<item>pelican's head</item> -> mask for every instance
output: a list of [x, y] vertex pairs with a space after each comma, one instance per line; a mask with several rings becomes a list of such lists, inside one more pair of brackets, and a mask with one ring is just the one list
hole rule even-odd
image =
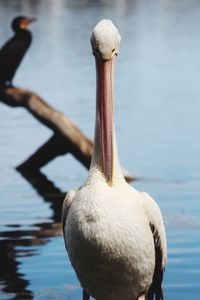
[[91, 38], [91, 44], [93, 52], [94, 55], [99, 58], [106, 61], [110, 60], [113, 56], [118, 54], [120, 41], [121, 39], [120, 35], [117, 28], [115, 26], [110, 19], [104, 19], [101, 21], [94, 27]]

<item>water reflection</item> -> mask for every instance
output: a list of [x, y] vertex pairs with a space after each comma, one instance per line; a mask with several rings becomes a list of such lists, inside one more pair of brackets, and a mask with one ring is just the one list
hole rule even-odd
[[61, 218], [62, 203], [66, 192], [65, 193], [61, 191], [58, 187], [56, 187], [54, 183], [48, 179], [46, 175], [45, 175], [40, 171], [35, 171], [34, 173], [30, 172], [25, 172], [21, 171], [20, 173], [32, 186], [37, 192], [39, 196], [41, 196], [45, 202], [47, 202], [51, 203], [51, 208], [53, 212], [52, 219], [55, 223], [60, 222]]
[[[0, 243], [0, 266], [1, 264], [0, 273], [0, 281], [2, 284], [2, 291], [14, 294], [13, 299], [33, 299], [32, 293], [27, 287], [29, 282], [23, 278], [23, 274], [20, 273], [18, 269], [19, 265], [19, 262], [17, 262], [17, 258], [18, 252], [17, 254], [16, 246], [23, 246], [28, 244], [23, 240], [18, 240], [21, 239], [21, 233], [18, 237], [14, 232], [10, 232], [13, 238], [13, 240], [9, 238], [9, 233], [2, 241], [2, 237], [5, 234], [0, 233], [1, 238]], [[29, 251], [27, 248], [27, 253], [24, 255], [29, 255]]]
[[48, 243], [48, 238], [62, 235], [62, 230], [60, 221], [61, 217], [61, 212], [62, 202], [64, 198], [64, 193], [58, 188], [45, 175], [38, 171], [33, 173], [20, 173], [32, 186], [43, 199], [51, 204], [51, 208], [53, 213], [52, 216], [47, 223], [33, 224], [32, 228], [28, 229], [24, 229], [19, 225], [6, 226], [10, 228], [4, 232], [0, 232], [0, 281], [3, 286], [2, 291], [14, 295], [11, 299], [33, 299], [33, 293], [28, 289], [29, 281], [24, 279], [24, 275], [19, 270], [19, 264], [18, 258], [36, 255], [37, 253], [33, 246], [42, 246]]

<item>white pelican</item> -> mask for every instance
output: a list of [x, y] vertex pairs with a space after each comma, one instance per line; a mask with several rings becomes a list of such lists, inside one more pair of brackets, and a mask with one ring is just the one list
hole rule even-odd
[[117, 29], [110, 20], [101, 20], [92, 31], [91, 43], [96, 62], [97, 83], [96, 102], [96, 121], [94, 145], [94, 151], [88, 177], [84, 185], [79, 189], [69, 191], [63, 203], [62, 219], [65, 243], [72, 265], [83, 288], [83, 300], [89, 299], [90, 295], [99, 300], [123, 300], [154, 299], [159, 300], [163, 299], [161, 284], [167, 256], [165, 229], [161, 213], [156, 203], [148, 194], [138, 192], [126, 183], [119, 165], [115, 140], [113, 113], [114, 100], [113, 95], [113, 72], [115, 60], [121, 39]]

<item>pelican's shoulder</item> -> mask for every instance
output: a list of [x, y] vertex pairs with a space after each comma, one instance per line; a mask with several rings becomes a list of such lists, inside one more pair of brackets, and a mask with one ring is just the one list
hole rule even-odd
[[79, 189], [73, 189], [69, 191], [68, 191], [63, 202], [62, 211], [62, 215], [61, 220], [63, 225], [63, 229], [64, 228], [67, 216], [72, 202], [78, 190]]
[[145, 192], [141, 192], [141, 197], [144, 209], [150, 225], [152, 229], [153, 234], [156, 239], [156, 241], [159, 245], [159, 246], [162, 250], [162, 266], [164, 270], [164, 268], [167, 262], [167, 246], [165, 228], [163, 217], [160, 209], [158, 205], [154, 199], [147, 193]]
[[155, 200], [147, 193], [145, 192], [140, 192], [142, 204], [150, 222], [153, 223], [157, 222], [157, 227], [160, 227], [162, 224], [163, 226], [163, 218], [159, 207]]

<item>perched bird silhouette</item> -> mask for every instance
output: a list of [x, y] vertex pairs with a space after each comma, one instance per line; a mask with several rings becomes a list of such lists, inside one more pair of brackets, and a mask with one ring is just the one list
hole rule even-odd
[[102, 20], [93, 29], [91, 40], [92, 49], [96, 63], [96, 81], [97, 85], [96, 98], [96, 121], [93, 156], [88, 176], [82, 188], [69, 191], [63, 203], [62, 218], [65, 243], [72, 264], [83, 288], [83, 300], [88, 300], [92, 296], [98, 300], [163, 300], [162, 285], [162, 280], [167, 258], [167, 248], [165, 230], [161, 212], [156, 202], [147, 193], [139, 192], [125, 182], [118, 158], [114, 125], [114, 68], [116, 57], [119, 51], [120, 37], [118, 30], [110, 20]]
[[12, 86], [12, 81], [16, 71], [24, 56], [31, 43], [32, 37], [31, 32], [27, 29], [30, 23], [36, 20], [35, 18], [28, 18], [24, 16], [19, 16], [14, 18], [11, 24], [11, 26], [15, 34], [12, 38], [8, 40], [5, 44], [0, 50], [0, 87], [8, 86]]

